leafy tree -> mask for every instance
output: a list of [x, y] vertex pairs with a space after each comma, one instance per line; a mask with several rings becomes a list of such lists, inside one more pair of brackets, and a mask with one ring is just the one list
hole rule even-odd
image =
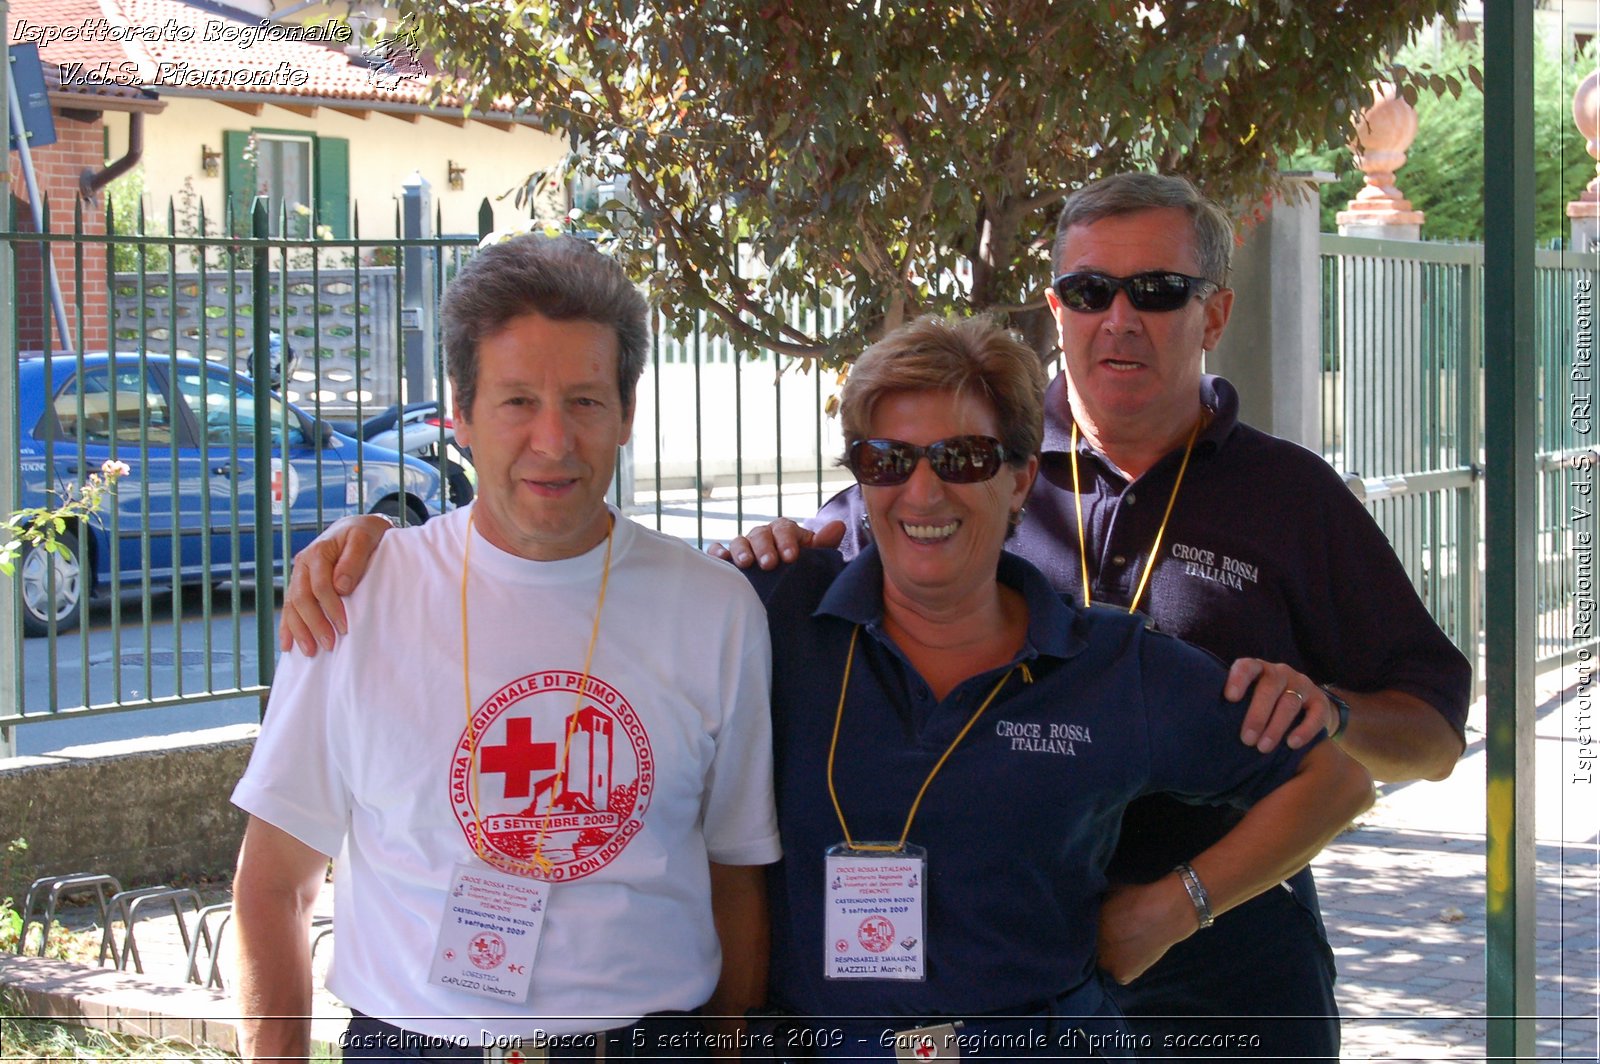
[[[835, 361], [912, 314], [927, 310], [999, 310], [1043, 343], [1049, 328], [1041, 297], [1048, 280], [1048, 238], [1064, 192], [1090, 178], [1134, 168], [1181, 172], [1244, 212], [1261, 206], [1283, 161], [1300, 142], [1342, 142], [1351, 109], [1411, 31], [1438, 16], [1453, 20], [1454, 0], [1388, 5], [1251, 0], [942, 0], [838, 0], [801, 4], [770, 0], [451, 0], [401, 0], [408, 28], [460, 82], [437, 92], [479, 106], [509, 99], [571, 137], [567, 172], [625, 184], [629, 202], [616, 204], [618, 252], [680, 326], [704, 310], [712, 328], [743, 346]], [[848, 312], [842, 330], [824, 337], [781, 309], [838, 287]]]
[[[142, 163], [106, 185], [106, 192], [113, 232], [119, 237], [166, 236], [155, 219], [145, 219], [143, 203], [145, 192], [144, 168]], [[111, 245], [114, 270], [119, 273], [134, 273], [140, 268], [141, 253], [138, 244], [117, 242]], [[166, 271], [168, 264], [168, 250], [158, 245], [147, 245], [143, 253], [144, 268], [148, 271]]]
[[[1395, 183], [1414, 208], [1425, 213], [1422, 235], [1427, 239], [1477, 242], [1483, 240], [1483, 95], [1475, 81], [1458, 78], [1459, 94], [1420, 93], [1413, 102], [1418, 115], [1418, 132]], [[1534, 56], [1535, 223], [1537, 239], [1543, 244], [1568, 235], [1565, 205], [1579, 196], [1596, 171], [1571, 115], [1572, 97], [1580, 80], [1596, 67], [1592, 48], [1570, 63], [1548, 42], [1541, 42]], [[1362, 188], [1363, 178], [1348, 148], [1342, 146], [1301, 156], [1294, 166], [1336, 172], [1340, 179], [1323, 188], [1322, 223], [1325, 232], [1337, 231], [1336, 216]], [[1448, 41], [1436, 49], [1432, 43], [1415, 45], [1400, 52], [1399, 62], [1414, 72], [1461, 71], [1482, 66], [1482, 43]]]

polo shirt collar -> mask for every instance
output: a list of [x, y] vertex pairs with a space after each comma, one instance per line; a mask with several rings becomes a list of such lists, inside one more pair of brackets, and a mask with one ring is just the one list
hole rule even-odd
[[[1029, 617], [1026, 644], [1020, 657], [1027, 659], [1041, 655], [1068, 658], [1082, 650], [1086, 643], [1076, 629], [1082, 618], [1079, 611], [1067, 604], [1039, 570], [1021, 557], [1002, 551], [997, 570], [997, 580], [1023, 594]], [[878, 545], [870, 542], [837, 575], [815, 609], [813, 616], [830, 616], [874, 628], [881, 627], [883, 612], [882, 592], [883, 570]]]
[[[1212, 412], [1212, 417], [1198, 438], [1196, 445], [1209, 444], [1213, 450], [1220, 449], [1238, 424], [1239, 396], [1233, 385], [1224, 378], [1214, 375], [1203, 375], [1200, 384], [1200, 398], [1202, 405]], [[1047, 389], [1045, 400], [1045, 419], [1042, 452], [1066, 454], [1070, 451], [1073, 422], [1065, 373], [1056, 374]], [[1096, 455], [1094, 449], [1081, 434], [1077, 445], [1081, 454]]]

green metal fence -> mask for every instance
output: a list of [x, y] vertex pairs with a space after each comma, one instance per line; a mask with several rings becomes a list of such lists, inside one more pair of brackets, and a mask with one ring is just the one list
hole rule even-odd
[[[257, 593], [256, 566], [282, 584], [294, 546], [343, 513], [387, 507], [361, 477], [341, 495], [335, 479], [344, 463], [334, 449], [313, 446], [302, 461], [253, 461], [295, 435], [316, 434], [326, 419], [361, 422], [399, 400], [448, 397], [436, 314], [445, 286], [478, 244], [478, 236], [370, 236], [356, 212], [349, 240], [267, 238], [264, 215], [250, 238], [199, 214], [196, 235], [174, 235], [179, 221], [169, 207], [164, 235], [149, 235], [142, 215], [125, 235], [85, 235], [80, 210], [68, 231], [19, 232], [11, 223], [0, 238], [17, 259], [52, 257], [78, 292], [66, 344], [50, 334], [46, 351], [5, 367], [15, 385], [42, 362], [78, 381], [89, 368], [77, 339], [93, 319], [136, 363], [127, 380], [109, 390], [112, 415], [123, 396], [122, 429], [106, 451], [160, 477], [140, 476], [90, 530], [72, 573], [43, 569], [42, 597], [54, 604], [68, 582], [104, 571], [81, 628], [48, 618], [44, 634], [7, 647], [15, 680], [0, 696], [0, 728], [69, 717], [263, 697], [272, 677], [274, 599]], [[612, 501], [644, 522], [700, 545], [784, 513], [810, 514], [848, 479], [833, 463], [842, 448], [836, 421], [824, 412], [836, 380], [802, 360], [769, 355], [744, 360], [698, 321], [679, 339], [658, 318], [651, 362], [640, 385], [633, 440], [621, 457]], [[3, 415], [10, 439], [34, 446], [7, 448], [25, 492], [66, 489], [99, 459], [79, 387], [76, 418]], [[187, 396], [168, 366], [175, 356], [267, 383], [273, 336], [299, 356], [284, 372], [277, 391], [306, 414], [304, 422], [265, 387], [253, 389], [248, 414], [206, 392]], [[227, 410], [225, 418], [185, 415], [199, 453], [185, 470], [161, 414], [153, 418], [140, 402], [147, 394], [155, 408], [181, 414], [186, 402]], [[819, 299], [787, 309], [806, 328], [837, 326], [843, 304]], [[312, 512], [286, 521], [267, 500], [287, 496], [314, 498]], [[8, 294], [47, 306], [46, 271], [33, 271], [36, 289]], [[204, 500], [204, 530], [182, 531], [195, 497]], [[394, 515], [424, 517], [425, 500], [408, 497]], [[105, 249], [104, 270], [86, 269], [93, 248]], [[494, 228], [493, 210], [484, 203], [478, 228]], [[402, 212], [397, 209], [391, 233], [402, 233]], [[247, 484], [231, 473], [249, 469]]]
[[[13, 683], [0, 696], [0, 728], [55, 718], [263, 697], [271, 680], [275, 646], [272, 598], [256, 589], [283, 580], [292, 549], [344, 513], [380, 510], [411, 521], [438, 511], [437, 477], [401, 461], [379, 461], [327, 432], [325, 417], [370, 417], [382, 397], [421, 390], [443, 395], [443, 371], [432, 321], [414, 321], [396, 299], [378, 321], [361, 298], [364, 271], [384, 273], [403, 292], [409, 271], [422, 279], [421, 301], [430, 306], [478, 237], [363, 237], [358, 214], [348, 241], [268, 239], [265, 209], [257, 207], [252, 237], [235, 237], [200, 214], [197, 235], [148, 235], [142, 216], [133, 235], [86, 235], [80, 205], [69, 229], [52, 225], [48, 209], [42, 232], [20, 232], [9, 218], [3, 243], [20, 264], [34, 259], [37, 290], [0, 293], [11, 305], [49, 306], [50, 262], [77, 294], [65, 342], [46, 323], [42, 347], [2, 366], [19, 398], [19, 409], [0, 412], [23, 505], [36, 505], [80, 482], [106, 458], [126, 462], [135, 471], [93, 521], [67, 528], [65, 556], [22, 555], [14, 614], [17, 630], [43, 630], [6, 648]], [[320, 387], [304, 389], [299, 412], [271, 393], [273, 334], [301, 344], [303, 378], [322, 381], [331, 354], [322, 325], [330, 309], [323, 273], [349, 277], [349, 360], [356, 385], [341, 398]], [[102, 326], [115, 359], [82, 350], [90, 324]], [[23, 347], [20, 315], [10, 314], [12, 346]], [[104, 270], [89, 269], [93, 248], [103, 248]], [[409, 368], [401, 338], [415, 341]]]
[[[253, 461], [300, 432], [316, 435], [325, 418], [361, 421], [398, 398], [448, 397], [435, 314], [446, 283], [477, 246], [477, 236], [405, 237], [364, 235], [358, 212], [350, 240], [83, 234], [81, 216], [61, 232], [0, 234], [18, 260], [50, 254], [79, 295], [69, 329], [82, 336], [94, 303], [80, 294], [101, 288], [105, 333], [136, 360], [136, 369], [98, 400], [80, 387], [51, 418], [24, 423], [4, 412], [10, 462], [19, 482], [50, 480], [57, 490], [88, 471], [97, 455], [89, 431], [96, 401], [119, 426], [114, 452], [155, 468], [177, 424], [152, 411], [180, 412], [196, 401], [212, 414], [194, 471], [206, 535], [184, 536], [190, 474], [173, 459], [102, 514], [104, 555], [82, 558], [105, 571], [98, 602], [78, 632], [50, 622], [45, 635], [6, 649], [16, 683], [0, 697], [0, 728], [62, 717], [263, 696], [272, 674], [273, 597], [256, 594], [255, 567], [282, 581], [293, 546], [339, 515], [384, 503], [365, 476], [335, 487], [344, 456], [313, 446], [304, 464]], [[1322, 250], [1324, 452], [1368, 501], [1428, 606], [1458, 645], [1475, 650], [1481, 629], [1482, 253], [1475, 247], [1329, 237]], [[836, 422], [824, 412], [837, 381], [800, 360], [771, 355], [743, 359], [696, 323], [681, 340], [657, 320], [653, 354], [640, 388], [633, 440], [622, 457], [612, 499], [636, 518], [700, 545], [779, 514], [808, 515], [848, 479], [833, 464], [841, 446]], [[1578, 447], [1570, 409], [1572, 352], [1596, 277], [1576, 256], [1544, 251], [1538, 258], [1540, 322], [1536, 351], [1542, 382], [1539, 603], [1540, 657], [1551, 661], [1569, 642], [1574, 578], [1566, 519], [1571, 466], [1592, 457]], [[273, 332], [299, 352], [281, 390], [306, 413], [304, 422], [264, 387], [220, 403], [203, 373], [198, 396], [164, 368], [174, 354], [266, 382]], [[836, 322], [840, 304], [819, 299], [787, 310], [808, 329]], [[298, 524], [272, 512], [296, 478], [315, 506]], [[84, 373], [80, 344], [49, 337], [54, 349], [30, 359]], [[70, 475], [18, 445], [39, 430], [73, 461]], [[86, 249], [106, 248], [104, 276], [91, 276]], [[425, 500], [410, 499], [395, 511], [404, 519], [427, 513]], [[48, 305], [43, 292], [16, 292], [10, 301]], [[19, 388], [27, 359], [3, 368]], [[194, 553], [187, 567], [166, 556]], [[486, 203], [481, 227], [494, 226]]]
[[[1323, 453], [1367, 499], [1425, 602], [1454, 641], [1475, 658], [1481, 652], [1483, 351], [1483, 254], [1482, 247], [1322, 236]], [[1571, 644], [1575, 572], [1568, 530], [1572, 464], [1593, 460], [1580, 446], [1572, 414], [1571, 374], [1580, 321], [1588, 317], [1595, 276], [1593, 259], [1557, 251], [1541, 251], [1535, 256], [1537, 331], [1533, 353], [1540, 379], [1537, 656], [1540, 666], [1554, 664]]]

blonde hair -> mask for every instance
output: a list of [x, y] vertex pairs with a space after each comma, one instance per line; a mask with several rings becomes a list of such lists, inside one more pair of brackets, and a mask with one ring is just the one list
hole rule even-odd
[[983, 397], [993, 409], [1009, 463], [1020, 466], [1039, 451], [1043, 433], [1043, 397], [1046, 375], [1038, 354], [987, 317], [945, 318], [929, 315], [905, 324], [868, 348], [852, 366], [841, 396], [840, 415], [847, 446], [870, 435], [870, 425], [876, 404], [890, 393], [930, 391], [973, 392]]

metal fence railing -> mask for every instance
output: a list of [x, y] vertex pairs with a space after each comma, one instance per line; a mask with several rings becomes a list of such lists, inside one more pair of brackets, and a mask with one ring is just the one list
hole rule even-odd
[[[131, 234], [86, 235], [80, 207], [71, 225], [23, 233], [12, 223], [0, 237], [9, 253], [40, 268], [21, 271], [11, 305], [49, 305], [47, 258], [68, 278], [70, 336], [65, 343], [40, 319], [43, 341], [23, 342], [21, 314], [10, 319], [18, 348], [43, 347], [2, 368], [22, 395], [18, 410], [0, 413], [18, 447], [0, 460], [14, 462], [23, 505], [37, 505], [111, 456], [134, 467], [114, 508], [70, 534], [75, 549], [62, 559], [24, 558], [12, 620], [33, 636], [8, 645], [10, 690], [0, 692], [0, 729], [57, 719], [222, 701], [260, 702], [272, 677], [274, 602], [257, 570], [281, 584], [294, 549], [344, 513], [379, 509], [422, 518], [444, 503], [423, 490], [380, 484], [373, 463], [323, 441], [327, 419], [361, 422], [400, 400], [449, 399], [436, 314], [445, 286], [478, 244], [478, 236], [407, 236], [398, 211], [393, 235], [374, 236], [355, 218], [349, 240], [244, 237], [199, 215], [194, 233], [177, 236], [170, 210], [165, 234], [146, 234], [142, 216]], [[798, 359], [768, 355], [740, 359], [727, 340], [710, 337], [699, 320], [681, 340], [658, 317], [652, 358], [641, 381], [632, 441], [621, 457], [612, 500], [647, 523], [701, 545], [758, 520], [813, 511], [848, 479], [833, 465], [843, 443], [825, 408], [835, 379]], [[844, 309], [817, 303], [787, 308], [807, 329], [836, 327]], [[125, 373], [92, 353], [97, 349], [120, 352]], [[486, 202], [479, 228], [495, 226]]]
[[[24, 505], [78, 481], [104, 456], [135, 460], [141, 474], [93, 527], [72, 530], [79, 549], [71, 566], [34, 564], [32, 591], [52, 605], [75, 585], [85, 598], [82, 617], [49, 614], [29, 625], [45, 634], [6, 647], [14, 689], [0, 692], [0, 729], [49, 719], [263, 696], [272, 673], [273, 597], [256, 592], [258, 570], [281, 582], [293, 549], [338, 515], [386, 506], [408, 519], [444, 506], [399, 468], [389, 484], [325, 441], [325, 418], [363, 420], [398, 398], [448, 398], [436, 313], [445, 285], [478, 244], [475, 236], [428, 237], [363, 233], [357, 216], [351, 239], [324, 241], [214, 235], [189, 235], [84, 235], [81, 223], [33, 234], [10, 226], [0, 239], [19, 262], [51, 255], [74, 295], [68, 344], [47, 334], [46, 351], [1, 367], [21, 396], [20, 410], [1, 412]], [[1479, 247], [1324, 237], [1322, 255], [1324, 453], [1366, 498], [1430, 609], [1457, 644], [1474, 653], [1481, 629], [1482, 260]], [[825, 412], [837, 379], [800, 360], [774, 355], [743, 357], [696, 322], [681, 339], [657, 319], [652, 356], [640, 384], [633, 439], [621, 459], [612, 499], [646, 523], [700, 545], [781, 514], [807, 516], [848, 479], [833, 463], [843, 446], [836, 421]], [[1595, 273], [1572, 255], [1538, 254], [1540, 421], [1539, 646], [1543, 658], [1568, 645], [1574, 580], [1567, 515], [1571, 464], [1589, 460], [1570, 419], [1572, 353]], [[132, 368], [93, 384], [96, 363], [77, 349], [95, 324]], [[269, 379], [272, 334], [297, 353], [279, 397], [249, 381]], [[807, 330], [836, 327], [844, 305], [820, 300], [786, 309]], [[47, 306], [44, 269], [23, 270], [11, 305]]]
[[[1435, 618], [1469, 657], [1479, 657], [1481, 617], [1483, 429], [1482, 247], [1322, 236], [1323, 454], [1356, 481]], [[1573, 461], [1588, 461], [1571, 415], [1571, 373], [1579, 323], [1592, 315], [1586, 296], [1595, 283], [1594, 259], [1557, 251], [1535, 254], [1537, 330], [1533, 353], [1540, 380], [1537, 603], [1539, 664], [1552, 664], [1571, 644], [1575, 572], [1568, 529], [1570, 470]]]
[[[267, 238], [265, 209], [257, 208], [251, 237], [212, 234], [202, 214], [192, 235], [148, 234], [87, 235], [80, 204], [70, 226], [22, 233], [11, 219], [1, 240], [20, 265], [16, 291], [0, 294], [12, 307], [49, 306], [52, 274], [72, 294], [65, 340], [44, 316], [7, 315], [16, 358], [3, 364], [17, 408], [0, 412], [21, 506], [41, 506], [73, 488], [108, 460], [130, 467], [111, 504], [63, 530], [60, 552], [24, 549], [12, 589], [14, 629], [33, 637], [6, 644], [8, 690], [0, 691], [0, 729], [60, 718], [238, 700], [258, 704], [271, 680], [275, 642], [270, 588], [285, 575], [290, 555], [330, 521], [349, 513], [381, 511], [405, 520], [423, 519], [445, 506], [436, 471], [390, 453], [381, 456], [332, 433], [326, 416], [377, 414], [385, 397], [418, 385], [442, 395], [443, 373], [427, 323], [410, 320], [397, 300], [366, 300], [371, 272], [415, 302], [434, 306], [447, 276], [476, 245], [476, 237], [364, 237], [318, 242]], [[274, 392], [272, 341], [305, 336], [296, 382], [373, 378], [373, 387], [291, 389], [294, 406]], [[352, 343], [338, 367], [324, 338], [324, 320]], [[331, 304], [322, 264], [337, 257], [331, 285], [349, 284], [346, 306]]]

